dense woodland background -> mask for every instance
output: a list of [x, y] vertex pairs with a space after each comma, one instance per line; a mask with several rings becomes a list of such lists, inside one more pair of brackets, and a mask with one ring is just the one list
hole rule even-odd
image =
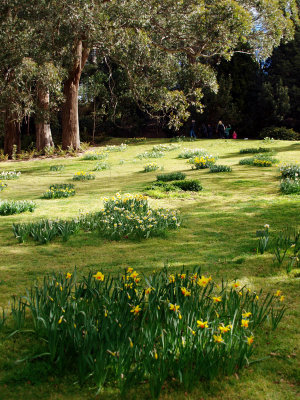
[[201, 124], [211, 124], [214, 130], [219, 120], [231, 125], [239, 137], [257, 138], [263, 128], [272, 126], [292, 128], [300, 132], [300, 31], [298, 25], [299, 1], [282, 2], [270, 1], [262, 3], [249, 1], [219, 2], [186, 0], [182, 2], [170, 0], [159, 5], [154, 0], [146, 3], [136, 0], [118, 1], [82, 0], [70, 0], [61, 5], [57, 0], [42, 1], [4, 0], [0, 7], [0, 39], [4, 49], [0, 57], [0, 147], [11, 157], [13, 145], [19, 150], [36, 147], [38, 151], [61, 143], [63, 148], [79, 148], [80, 141], [99, 143], [107, 137], [169, 137], [189, 134], [190, 120], [195, 119], [199, 138]]

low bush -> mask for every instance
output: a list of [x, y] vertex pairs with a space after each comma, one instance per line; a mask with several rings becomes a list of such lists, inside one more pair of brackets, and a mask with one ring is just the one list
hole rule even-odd
[[66, 167], [63, 165], [54, 165], [50, 166], [50, 171], [61, 171]]
[[105, 162], [100, 162], [102, 163], [97, 163], [93, 170], [94, 171], [100, 171], [110, 169], [110, 164], [109, 164]]
[[75, 189], [73, 184], [54, 184], [49, 187], [49, 190], [42, 195], [42, 198], [47, 199], [66, 198], [70, 197], [75, 195]]
[[284, 164], [279, 167], [279, 170], [281, 174], [281, 178], [284, 179], [288, 178], [291, 179], [300, 179], [300, 165], [296, 164]]
[[242, 149], [239, 151], [241, 155], [242, 154], [255, 153], [260, 153], [269, 152], [270, 150], [266, 148], [260, 147], [258, 148], [250, 148]]
[[168, 229], [175, 229], [180, 226], [180, 219], [177, 212], [163, 209], [151, 209], [145, 196], [125, 194], [123, 198], [117, 194], [109, 199], [104, 199], [104, 207], [101, 211], [94, 213], [88, 213], [72, 220], [43, 220], [34, 223], [18, 224], [13, 224], [13, 231], [15, 236], [19, 242], [23, 242], [30, 237], [42, 244], [46, 243], [60, 236], [66, 241], [70, 235], [77, 233], [81, 228], [85, 231], [97, 231], [100, 236], [111, 240], [130, 239], [144, 239], [153, 236], [164, 236]]
[[260, 133], [260, 138], [263, 139], [266, 137], [272, 138], [278, 140], [300, 140], [300, 133], [296, 132], [292, 129], [289, 129], [285, 127], [277, 127], [271, 126], [273, 127], [268, 127], [263, 129]]
[[95, 179], [95, 175], [91, 173], [81, 171], [76, 173], [75, 174], [72, 179], [76, 181], [91, 180]]
[[0, 174], [0, 180], [12, 180], [20, 178], [21, 172], [16, 172], [15, 170], [13, 171], [2, 171]]
[[115, 277], [108, 276], [99, 271], [91, 272], [86, 276], [78, 279], [76, 272], [46, 276], [41, 284], [34, 284], [24, 297], [12, 301], [12, 315], [19, 315], [14, 328], [22, 335], [22, 330], [26, 314], [28, 328], [36, 333], [37, 338], [47, 347], [43, 355], [53, 367], [76, 375], [80, 383], [88, 381], [99, 391], [104, 390], [109, 385], [117, 386], [123, 399], [127, 392], [144, 381], [148, 381], [151, 398], [158, 399], [164, 382], [175, 380], [186, 390], [190, 390], [201, 381], [237, 373], [243, 366], [248, 365], [257, 336], [263, 336], [263, 328], [267, 321], [273, 330], [277, 327], [285, 313], [284, 297], [274, 293], [255, 292], [236, 281], [217, 283], [209, 276], [200, 275], [199, 269], [192, 272], [183, 270], [178, 274], [171, 274], [165, 269], [144, 279], [134, 268], [128, 268], [123, 275]]
[[1, 201], [0, 199], [0, 215], [4, 216], [8, 215], [19, 214], [27, 211], [32, 212], [35, 210], [36, 206], [35, 202], [29, 201], [25, 201], [27, 200], [21, 201], [7, 200]]
[[104, 151], [111, 152], [121, 152], [126, 150], [128, 146], [126, 146], [128, 145], [123, 143], [120, 145], [108, 145], [103, 148]]
[[211, 155], [207, 155], [209, 156], [205, 156], [197, 157], [189, 159], [188, 163], [191, 164], [193, 170], [194, 169], [202, 169], [209, 168], [216, 162], [216, 158]]
[[81, 158], [81, 160], [102, 160], [108, 157], [108, 156], [107, 152], [101, 151], [87, 151]]
[[284, 194], [300, 194], [300, 180], [298, 179], [293, 179], [287, 178], [283, 180], [282, 180], [280, 184], [280, 191]]
[[157, 181], [165, 181], [163, 182], [178, 180], [183, 180], [186, 178], [186, 174], [185, 174], [181, 172], [173, 172], [169, 173], [166, 173], [157, 175]]
[[144, 172], [150, 172], [155, 171], [161, 168], [160, 167], [156, 162], [152, 162], [147, 164], [144, 167], [143, 173]]
[[228, 172], [232, 172], [232, 168], [230, 166], [222, 165], [211, 165], [210, 167], [210, 171], [211, 173]]
[[130, 144], [134, 143], [138, 144], [139, 143], [143, 143], [147, 141], [147, 138], [145, 137], [132, 137], [134, 138], [129, 138], [124, 141], [125, 144]]

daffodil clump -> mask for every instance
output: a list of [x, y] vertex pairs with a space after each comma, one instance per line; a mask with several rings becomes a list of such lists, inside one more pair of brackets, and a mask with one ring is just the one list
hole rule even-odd
[[[261, 330], [254, 332], [268, 321], [274, 330], [285, 313], [284, 296], [279, 289], [272, 294], [255, 293], [239, 282], [217, 284], [210, 276], [201, 275], [199, 271], [175, 273], [171, 274], [165, 269], [146, 278], [129, 266], [122, 275], [113, 278], [100, 271], [91, 272], [86, 277], [78, 278], [75, 271], [45, 277], [42, 286], [36, 285], [12, 305], [12, 313], [18, 312], [22, 314], [18, 321], [27, 321], [28, 328], [35, 331], [39, 340], [48, 347], [42, 356], [61, 371], [65, 370], [77, 375], [80, 382], [90, 381], [100, 390], [111, 384], [119, 386], [122, 396], [133, 386], [148, 380], [151, 397], [157, 400], [165, 380], [175, 380], [187, 390], [191, 390], [200, 380], [208, 380], [221, 375], [233, 374], [249, 362], [256, 342], [256, 335], [261, 335]], [[17, 328], [22, 332], [22, 322]]]
[[180, 145], [173, 143], [174, 144], [170, 143], [172, 144], [161, 144], [153, 146], [153, 151], [166, 152], [172, 151], [180, 148]]
[[281, 176], [280, 191], [284, 194], [300, 194], [300, 165], [296, 164], [284, 164], [279, 167], [279, 169]]
[[255, 166], [264, 167], [268, 167], [272, 166], [272, 161], [268, 160], [258, 159], [254, 159], [253, 161], [253, 165]]
[[206, 155], [208, 156], [203, 156], [199, 157], [197, 156], [193, 158], [189, 159], [188, 163], [191, 164], [193, 170], [194, 169], [203, 169], [208, 168], [215, 164], [216, 160], [216, 158], [215, 157], [211, 155]]
[[178, 158], [187, 159], [189, 159], [197, 157], [207, 157], [209, 156], [209, 152], [208, 154], [207, 150], [199, 148], [191, 149], [186, 148], [179, 154]]
[[107, 152], [103, 151], [89, 151], [85, 152], [81, 159], [84, 160], [102, 160], [107, 158], [108, 156]]
[[9, 180], [18, 179], [20, 177], [21, 173], [22, 172], [17, 172], [14, 170], [12, 171], [2, 171], [0, 174], [0, 180]]
[[128, 145], [123, 143], [120, 145], [108, 145], [103, 148], [104, 151], [109, 152], [122, 152], [126, 150], [128, 146], [126, 146]]
[[160, 158], [164, 156], [165, 154], [165, 152], [163, 151], [153, 150], [151, 151], [146, 151], [137, 155], [137, 158], [141, 159], [154, 158]]
[[143, 172], [150, 172], [155, 171], [161, 168], [160, 167], [156, 162], [150, 162], [152, 163], [149, 163], [145, 165], [144, 164], [144, 168]]
[[65, 167], [65, 165], [54, 165], [50, 166], [50, 171], [62, 171]]
[[88, 180], [92, 180], [95, 179], [95, 175], [94, 174], [82, 171], [75, 173], [72, 179], [76, 181]]
[[75, 189], [73, 184], [54, 184], [49, 187], [49, 190], [42, 195], [42, 198], [47, 199], [66, 198], [70, 197], [75, 195]]
[[24, 201], [6, 200], [0, 201], [0, 215], [4, 216], [8, 215], [19, 214], [27, 211], [32, 212], [34, 211], [36, 207], [36, 203], [32, 201], [22, 200]]
[[0, 180], [0, 192], [4, 190], [7, 186], [8, 185]]
[[104, 199], [104, 207], [98, 212], [82, 214], [77, 218], [70, 220], [49, 220], [45, 219], [34, 223], [19, 223], [13, 224], [13, 233], [19, 242], [23, 242], [29, 237], [42, 244], [49, 242], [57, 237], [61, 237], [65, 242], [72, 235], [77, 233], [79, 230], [90, 231], [96, 231], [102, 237], [113, 240], [128, 239], [145, 239], [155, 236], [165, 236], [168, 230], [172, 229], [176, 229], [180, 226], [181, 222], [179, 214], [176, 210], [162, 209], [152, 209], [150, 206], [146, 197], [142, 195], [136, 195], [126, 194], [122, 197], [118, 192], [114, 197]]

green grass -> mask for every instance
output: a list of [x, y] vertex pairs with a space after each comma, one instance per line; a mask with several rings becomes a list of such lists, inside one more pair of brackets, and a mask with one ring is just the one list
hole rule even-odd
[[[150, 199], [151, 206], [180, 209], [183, 221], [182, 226], [178, 231], [171, 231], [166, 238], [154, 238], [143, 241], [105, 241], [94, 233], [82, 233], [70, 237], [68, 242], [55, 241], [46, 245], [38, 245], [30, 241], [19, 245], [12, 232], [12, 223], [35, 221], [44, 218], [73, 218], [83, 211], [95, 211], [102, 207], [102, 197], [112, 195], [117, 192], [143, 193], [144, 188], [156, 179], [157, 172], [141, 173], [145, 160], [135, 160], [138, 153], [152, 150], [153, 145], [167, 141], [149, 140], [145, 144], [131, 145], [122, 153], [109, 153], [108, 160], [112, 169], [95, 173], [96, 180], [76, 183], [76, 197], [47, 201], [40, 199], [41, 193], [45, 192], [52, 183], [73, 183], [72, 178], [76, 171], [92, 171], [98, 161], [83, 161], [78, 157], [59, 160], [65, 167], [62, 172], [49, 172], [50, 165], [58, 164], [57, 160], [46, 159], [22, 162], [1, 162], [0, 171], [14, 169], [22, 173], [19, 179], [9, 181], [9, 186], [1, 194], [1, 199], [24, 200], [34, 200], [38, 206], [34, 213], [0, 217], [0, 306], [9, 310], [8, 302], [12, 294], [22, 295], [36, 279], [41, 280], [46, 273], [53, 271], [71, 272], [76, 266], [80, 275], [91, 270], [116, 273], [129, 266], [147, 274], [168, 262], [172, 271], [179, 270], [183, 264], [189, 268], [200, 265], [203, 273], [209, 273], [216, 279], [238, 279], [257, 289], [272, 290], [279, 288], [284, 292], [289, 309], [275, 333], [263, 331], [256, 339], [253, 360], [264, 360], [253, 364], [235, 376], [213, 381], [208, 385], [203, 381], [196, 390], [186, 395], [175, 382], [165, 386], [161, 396], [162, 400], [201, 399], [284, 400], [295, 399], [299, 393], [300, 374], [299, 361], [300, 320], [299, 278], [287, 277], [283, 268], [274, 267], [271, 254], [266, 253], [257, 257], [255, 232], [267, 222], [272, 230], [279, 230], [288, 224], [300, 224], [300, 200], [294, 195], [282, 196], [279, 191], [279, 167], [262, 168], [237, 164], [242, 157], [239, 149], [261, 146], [261, 141], [250, 141], [208, 140], [182, 143], [181, 148], [166, 154], [159, 162], [165, 173], [176, 171], [184, 172], [188, 179], [199, 179], [204, 191], [183, 197], [166, 197], [159, 199]], [[9, 330], [0, 333], [0, 399], [10, 400], [23, 399], [79, 400], [94, 398], [94, 391], [85, 385], [82, 389], [75, 382], [75, 377], [49, 368], [44, 359], [15, 364], [16, 360], [35, 355], [41, 350], [41, 343], [30, 334], [18, 335], [4, 342]], [[185, 160], [176, 158], [183, 148], [203, 148], [216, 155], [227, 165], [234, 167], [231, 174], [218, 175], [209, 173], [208, 169], [192, 170]], [[280, 162], [295, 163], [300, 157], [300, 143], [286, 141], [278, 141], [267, 146], [277, 153], [276, 157]], [[146, 383], [127, 395], [129, 399], [148, 399]], [[101, 400], [119, 399], [117, 389], [112, 387], [95, 398]]]

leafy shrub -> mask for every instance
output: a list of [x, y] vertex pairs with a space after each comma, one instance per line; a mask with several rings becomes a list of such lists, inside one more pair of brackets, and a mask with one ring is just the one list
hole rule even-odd
[[280, 184], [280, 191], [285, 194], [300, 194], [300, 180], [298, 179], [291, 179], [287, 178], [283, 180], [282, 180]]
[[72, 179], [76, 181], [91, 180], [95, 179], [95, 175], [93, 174], [81, 171], [76, 173], [75, 174]]
[[157, 175], [157, 181], [165, 181], [163, 182], [178, 180], [183, 180], [186, 178], [186, 174], [185, 174], [181, 172], [173, 172], [169, 173], [161, 174]]
[[198, 180], [183, 180], [179, 181], [175, 181], [172, 183], [174, 186], [179, 188], [184, 191], [193, 191], [197, 192], [202, 190], [203, 188], [201, 184]]
[[166, 154], [162, 151], [157, 151], [151, 150], [153, 151], [147, 151], [143, 153], [138, 154], [136, 157], [140, 159], [153, 158], [160, 158], [164, 156]]
[[174, 184], [170, 182], [157, 181], [148, 186], [144, 189], [149, 190], [155, 190], [159, 189], [159, 190], [164, 192], [177, 191], [180, 189], [174, 185]]
[[90, 143], [88, 142], [81, 142], [80, 145], [80, 150], [83, 151], [87, 151], [89, 149], [90, 145]]
[[156, 162], [152, 162], [147, 164], [144, 167], [143, 173], [144, 172], [150, 172], [155, 171], [161, 168], [159, 166]]
[[50, 166], [50, 171], [61, 171], [66, 167], [63, 165], [54, 165]]
[[73, 184], [54, 184], [50, 186], [48, 191], [43, 194], [42, 198], [47, 199], [63, 198], [67, 198], [75, 195], [75, 191], [74, 186]]
[[211, 173], [228, 172], [232, 172], [232, 168], [230, 166], [222, 165], [211, 165], [210, 167], [210, 171]]
[[189, 159], [197, 157], [211, 157], [208, 152], [204, 149], [199, 149], [195, 148], [197, 149], [184, 149], [178, 156], [178, 158], [187, 159]]
[[266, 144], [273, 144], [275, 142], [273, 138], [268, 137], [264, 137], [263, 139], [263, 143]]
[[0, 199], [0, 215], [4, 216], [22, 213], [28, 211], [32, 212], [36, 209], [36, 205], [34, 202], [30, 201], [21, 201], [7, 200], [1, 201]]
[[88, 151], [83, 155], [81, 159], [84, 160], [102, 160], [108, 157], [108, 154], [106, 152], [100, 151]]
[[252, 292], [238, 282], [214, 282], [211, 277], [200, 275], [199, 270], [191, 272], [183, 270], [178, 274], [169, 274], [166, 269], [142, 280], [138, 272], [129, 267], [123, 275], [116, 277], [106, 276], [101, 271], [95, 272], [81, 278], [76, 278], [76, 271], [44, 277], [42, 284], [28, 288], [26, 296], [13, 303], [12, 313], [30, 314], [28, 325], [47, 346], [49, 364], [61, 371], [69, 371], [77, 375], [80, 383], [90, 379], [99, 391], [109, 384], [117, 385], [123, 398], [130, 388], [147, 379], [152, 399], [158, 399], [164, 382], [174, 378], [183, 385], [185, 390], [190, 390], [202, 380], [210, 380], [220, 376], [233, 374], [246, 365], [253, 352], [254, 332], [261, 336], [264, 323], [269, 320], [273, 330], [278, 326], [286, 310], [282, 297], [275, 293]]
[[287, 178], [294, 179], [299, 179], [300, 177], [300, 165], [296, 164], [284, 164], [279, 167], [279, 171], [281, 172], [281, 178], [283, 179]]
[[270, 150], [266, 148], [260, 147], [258, 148], [250, 148], [242, 149], [240, 150], [240, 154], [256, 153], [260, 153], [269, 152]]
[[118, 194], [109, 199], [104, 199], [104, 207], [101, 211], [94, 213], [88, 213], [69, 221], [63, 220], [43, 220], [34, 223], [18, 224], [13, 224], [13, 231], [15, 236], [19, 242], [23, 242], [30, 237], [42, 244], [46, 243], [59, 236], [66, 240], [81, 229], [85, 231], [97, 231], [100, 236], [113, 240], [118, 240], [123, 238], [138, 239], [143, 239], [152, 236], [164, 236], [168, 229], [177, 229], [180, 225], [180, 219], [177, 212], [163, 209], [151, 209], [145, 196], [125, 194], [123, 198]]
[[204, 156], [192, 158], [187, 162], [192, 165], [192, 169], [201, 169], [210, 168], [216, 161], [215, 157], [214, 157], [210, 155], [208, 156]]
[[4, 190], [7, 186], [7, 184], [1, 181], [0, 182], [0, 192]]
[[13, 171], [2, 171], [0, 174], [0, 181], [1, 179], [5, 180], [9, 180], [18, 179], [20, 177], [21, 173], [22, 172], [16, 172], [15, 170]]
[[181, 142], [183, 142], [188, 139], [183, 135], [179, 135], [181, 136], [176, 136], [171, 138], [171, 142], [178, 142], [176, 143]]
[[300, 140], [300, 133], [295, 132], [293, 129], [289, 129], [285, 127], [277, 127], [271, 126], [273, 127], [268, 127], [263, 129], [260, 133], [260, 138], [264, 139], [265, 137], [269, 137], [273, 138], [277, 140]]

